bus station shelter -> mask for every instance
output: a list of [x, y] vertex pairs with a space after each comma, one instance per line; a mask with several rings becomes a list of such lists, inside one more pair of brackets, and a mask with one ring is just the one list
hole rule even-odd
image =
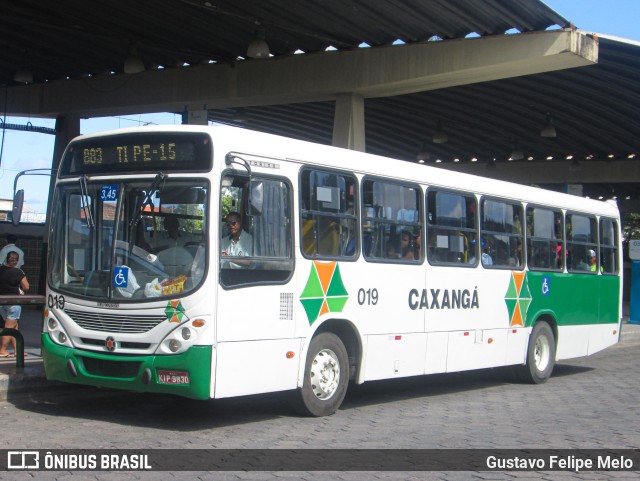
[[0, 27], [3, 33], [0, 55], [0, 105], [5, 115], [57, 118], [52, 166], [56, 166], [67, 142], [80, 133], [80, 118], [163, 112], [181, 113], [185, 123], [218, 122], [415, 162], [604, 199], [615, 199], [623, 213], [639, 212], [640, 156], [640, 88], [640, 43], [584, 31], [539, 0], [392, 0], [368, 2], [354, 0], [298, 1], [176, 0], [160, 4], [147, 0], [117, 2], [98, 0], [90, 2], [26, 0], [0, 3]]

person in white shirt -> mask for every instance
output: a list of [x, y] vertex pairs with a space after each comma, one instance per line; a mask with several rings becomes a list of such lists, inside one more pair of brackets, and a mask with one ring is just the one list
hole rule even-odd
[[[228, 232], [221, 240], [221, 256], [245, 257], [249, 257], [253, 255], [253, 240], [252, 236], [242, 229], [241, 215], [237, 212], [230, 212], [226, 217], [226, 224]], [[223, 262], [223, 267], [238, 268], [245, 268], [249, 266], [249, 261], [234, 260], [233, 262]]]

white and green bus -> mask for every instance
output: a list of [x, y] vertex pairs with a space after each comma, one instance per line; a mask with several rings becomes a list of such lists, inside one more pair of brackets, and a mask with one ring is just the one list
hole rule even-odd
[[[620, 216], [614, 204], [226, 126], [173, 126], [126, 129], [78, 137], [67, 146], [58, 171], [52, 208], [47, 280], [47, 294], [42, 349], [47, 378], [57, 381], [207, 399], [291, 390], [305, 412], [318, 416], [334, 413], [343, 401], [349, 383], [512, 365], [530, 383], [547, 381], [557, 360], [589, 355], [617, 343], [622, 313]], [[239, 224], [242, 249], [232, 249], [231, 226]]]

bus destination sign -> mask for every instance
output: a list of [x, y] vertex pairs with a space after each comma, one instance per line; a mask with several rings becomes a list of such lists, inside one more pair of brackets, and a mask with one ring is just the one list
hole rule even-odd
[[82, 160], [84, 165], [109, 165], [127, 163], [161, 162], [181, 160], [188, 161], [193, 160], [193, 145], [189, 143], [162, 142], [151, 144], [152, 143], [143, 144], [124, 144], [105, 147], [95, 146], [86, 147], [81, 150]]
[[150, 133], [145, 135], [137, 134], [115, 136], [103, 138], [99, 137], [83, 140], [81, 139], [71, 144], [65, 155], [60, 175], [96, 174], [103, 172], [150, 172], [163, 170], [196, 171], [208, 170], [211, 166], [212, 153], [210, 139], [206, 134], [194, 133], [177, 134], [173, 133]]

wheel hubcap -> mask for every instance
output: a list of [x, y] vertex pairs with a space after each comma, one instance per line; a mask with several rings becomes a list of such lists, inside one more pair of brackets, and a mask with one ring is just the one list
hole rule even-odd
[[328, 399], [334, 395], [338, 387], [340, 379], [340, 367], [338, 359], [335, 353], [329, 349], [322, 349], [315, 357], [312, 362], [310, 372], [310, 380], [312, 389], [317, 398], [323, 400]]
[[550, 361], [550, 346], [549, 341], [546, 336], [541, 336], [536, 340], [535, 349], [535, 362], [536, 368], [540, 371], [544, 371], [547, 367]]

